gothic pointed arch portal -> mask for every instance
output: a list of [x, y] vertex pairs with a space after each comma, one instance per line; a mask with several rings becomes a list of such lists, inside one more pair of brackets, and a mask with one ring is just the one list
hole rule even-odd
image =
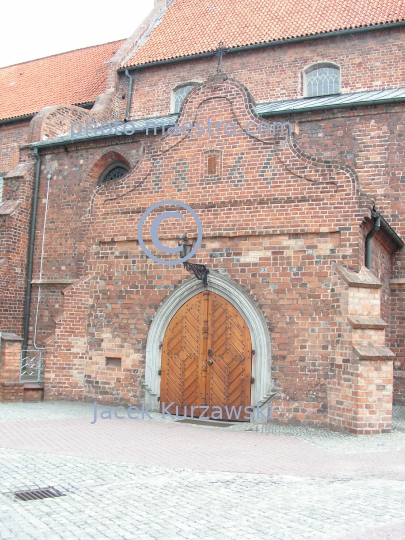
[[186, 280], [168, 296], [157, 311], [148, 334], [146, 353], [145, 380], [143, 385], [145, 390], [145, 405], [155, 411], [160, 411], [161, 380], [163, 345], [167, 329], [174, 316], [190, 299], [207, 290], [216, 294], [226, 300], [237, 310], [247, 327], [251, 342], [252, 355], [251, 366], [251, 376], [255, 380], [250, 389], [250, 405], [255, 407], [257, 403], [262, 404], [271, 394], [272, 387], [271, 378], [271, 357], [270, 336], [265, 318], [261, 310], [252, 297], [239, 285], [224, 275], [211, 271], [209, 275], [208, 287], [204, 288], [202, 282], [192, 278]]
[[160, 406], [172, 414], [195, 417], [204, 416], [218, 419], [245, 420], [249, 418], [253, 411], [249, 409], [252, 380], [251, 375], [252, 351], [250, 333], [246, 323], [236, 308], [222, 296], [209, 291], [199, 293], [186, 302], [171, 319], [165, 334], [162, 351]]

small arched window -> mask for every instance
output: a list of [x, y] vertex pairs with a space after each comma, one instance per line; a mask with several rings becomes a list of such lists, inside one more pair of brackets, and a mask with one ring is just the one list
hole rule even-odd
[[188, 84], [178, 87], [173, 90], [173, 105], [172, 107], [173, 113], [179, 113], [183, 102], [185, 98], [188, 94], [196, 85], [196, 83], [188, 83]]
[[121, 178], [127, 174], [130, 168], [123, 162], [117, 161], [108, 166], [102, 173], [99, 178], [98, 185], [113, 180]]
[[340, 93], [340, 68], [334, 64], [320, 63], [311, 66], [304, 71], [304, 96], [309, 97], [322, 96]]

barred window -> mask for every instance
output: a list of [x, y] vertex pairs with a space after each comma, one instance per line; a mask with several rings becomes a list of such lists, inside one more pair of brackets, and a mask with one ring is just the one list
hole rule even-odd
[[129, 170], [129, 168], [125, 163], [121, 162], [115, 162], [108, 166], [103, 172], [100, 176], [98, 183], [98, 185], [110, 181], [121, 178], [127, 174]]
[[309, 97], [321, 96], [334, 94], [338, 94], [340, 91], [340, 70], [336, 67], [317, 67], [315, 66], [306, 72], [306, 96]]
[[180, 112], [181, 106], [185, 98], [188, 94], [196, 85], [194, 84], [187, 84], [189, 85], [182, 86], [178, 88], [173, 91], [174, 97], [174, 103], [173, 112], [176, 113]]

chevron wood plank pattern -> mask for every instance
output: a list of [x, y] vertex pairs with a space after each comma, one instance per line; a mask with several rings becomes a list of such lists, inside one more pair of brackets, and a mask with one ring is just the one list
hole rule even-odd
[[[222, 297], [209, 291], [203, 291], [184, 304], [170, 322], [163, 342], [161, 397], [161, 403], [175, 403], [169, 410], [172, 414], [191, 415], [191, 406], [207, 405], [209, 409], [207, 416], [219, 417], [219, 406], [223, 419], [243, 420], [245, 407], [250, 406], [251, 366], [252, 351], [250, 335], [247, 325], [235, 307]], [[202, 411], [196, 410], [194, 416], [198, 416]]]

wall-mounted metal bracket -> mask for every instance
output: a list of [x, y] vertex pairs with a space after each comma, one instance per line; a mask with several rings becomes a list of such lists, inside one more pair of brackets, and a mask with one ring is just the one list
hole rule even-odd
[[187, 262], [182, 263], [187, 271], [192, 271], [197, 279], [198, 279], [204, 282], [203, 283], [204, 287], [207, 287], [208, 283], [208, 279], [209, 269], [207, 269], [205, 265], [199, 264], [194, 264]]

